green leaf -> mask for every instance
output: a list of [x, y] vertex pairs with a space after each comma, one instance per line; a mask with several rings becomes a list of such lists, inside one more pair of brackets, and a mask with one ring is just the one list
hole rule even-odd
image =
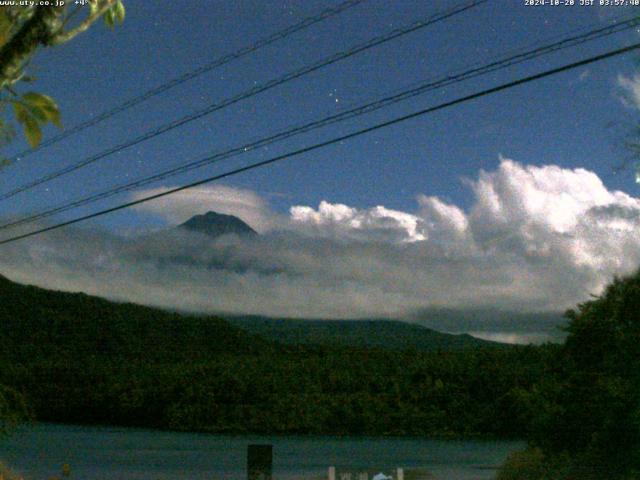
[[126, 11], [123, 3], [121, 0], [117, 0], [117, 1], [114, 7], [113, 6], [114, 12], [114, 17], [116, 21], [120, 24], [124, 22]]
[[44, 110], [39, 107], [30, 105], [28, 108], [29, 111], [32, 116], [37, 122], [41, 124], [45, 124], [48, 120], [47, 115]]
[[34, 148], [39, 144], [42, 139], [42, 133], [38, 119], [32, 114], [32, 110], [30, 110], [18, 101], [12, 101], [15, 116], [19, 123], [22, 124], [25, 135], [31, 147]]
[[109, 28], [113, 29], [115, 24], [115, 18], [113, 8], [109, 8], [104, 14], [103, 17], [106, 24]]
[[28, 92], [22, 96], [22, 99], [31, 106], [31, 112], [37, 119], [43, 123], [49, 121], [58, 127], [62, 128], [60, 113], [58, 106], [52, 98], [48, 96], [34, 92]]
[[112, 7], [107, 10], [104, 14], [104, 21], [112, 30], [116, 24], [122, 24], [125, 18], [126, 12], [124, 5], [122, 0], [117, 0]]
[[27, 109], [21, 102], [17, 101], [11, 101], [12, 104], [14, 112], [16, 118], [20, 123], [24, 123], [26, 118], [30, 115], [28, 110]]
[[38, 123], [34, 118], [29, 116], [25, 118], [25, 120], [23, 124], [25, 135], [31, 147], [34, 148], [41, 142], [42, 138], [42, 132]]
[[46, 95], [35, 92], [26, 92], [22, 97], [23, 100], [28, 103], [33, 105], [44, 106], [56, 106], [55, 101], [50, 97]]
[[62, 128], [61, 116], [59, 110], [56, 105], [56, 107], [54, 108], [48, 107], [44, 107], [43, 110], [48, 120], [53, 123], [56, 127], [61, 128]]

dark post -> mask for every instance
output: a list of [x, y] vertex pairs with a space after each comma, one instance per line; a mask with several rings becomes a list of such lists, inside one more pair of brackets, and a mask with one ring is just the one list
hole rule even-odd
[[249, 445], [247, 452], [247, 480], [272, 480], [272, 445]]

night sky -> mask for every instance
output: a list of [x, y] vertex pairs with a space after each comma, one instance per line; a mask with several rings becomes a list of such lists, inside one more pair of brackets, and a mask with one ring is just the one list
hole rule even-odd
[[[224, 184], [249, 189], [267, 197], [275, 208], [284, 211], [292, 205], [317, 206], [321, 200], [363, 208], [380, 205], [405, 211], [414, 211], [416, 194], [434, 195], [468, 209], [472, 195], [462, 179], [476, 177], [480, 169], [494, 170], [501, 155], [527, 165], [553, 164], [568, 168], [582, 167], [595, 172], [610, 189], [620, 189], [634, 195], [637, 191], [632, 172], [613, 173], [626, 154], [621, 147], [625, 132], [633, 126], [634, 113], [619, 100], [618, 75], [632, 73], [638, 58], [630, 54], [438, 112], [264, 169], [228, 179]], [[3, 215], [36, 211], [223, 149], [372, 100], [423, 80], [494, 59], [518, 48], [538, 45], [585, 27], [605, 24], [632, 12], [623, 7], [530, 7], [522, 1], [497, 0], [293, 81], [102, 160], [82, 170], [2, 202]], [[162, 83], [290, 25], [339, 2], [314, 1], [159, 1], [152, 7], [141, 2], [127, 2], [127, 22], [113, 31], [99, 24], [72, 43], [50, 50], [42, 50], [33, 64], [37, 90], [52, 95], [60, 105], [67, 128]], [[369, 1], [245, 58], [219, 68], [28, 158], [3, 172], [3, 191], [88, 156], [190, 112], [383, 33], [457, 4], [452, 1]], [[523, 65], [421, 96], [408, 102], [163, 182], [159, 185], [176, 185], [296, 148], [522, 76], [637, 41], [634, 30], [551, 55]], [[101, 218], [100, 222], [115, 228], [144, 226], [149, 219], [128, 211]], [[56, 218], [61, 220], [130, 198], [127, 194]], [[13, 143], [7, 154], [24, 149], [22, 141]]]

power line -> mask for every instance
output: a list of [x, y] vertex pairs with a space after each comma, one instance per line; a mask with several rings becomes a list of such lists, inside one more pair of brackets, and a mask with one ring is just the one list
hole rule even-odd
[[338, 137], [268, 159], [212, 176], [163, 192], [145, 197], [73, 219], [0, 241], [0, 245], [13, 242], [111, 213], [150, 201], [217, 180], [259, 168], [293, 157], [313, 151], [418, 117], [462, 103], [473, 100], [570, 70], [626, 53], [640, 48], [640, 42], [632, 45], [539, 73], [484, 90], [405, 115]]
[[95, 117], [80, 123], [40, 143], [37, 147], [25, 150], [9, 158], [9, 161], [19, 160], [100, 123], [120, 113], [140, 104], [177, 86], [187, 82], [203, 74], [248, 55], [264, 47], [286, 38], [315, 24], [337, 15], [368, 0], [348, 0], [336, 6], [325, 9], [316, 15], [305, 18], [301, 21], [234, 52], [225, 55], [195, 69], [185, 73], [166, 82], [99, 114]]
[[0, 200], [5, 200], [44, 183], [75, 171], [104, 158], [191, 122], [243, 100], [256, 95], [330, 65], [395, 39], [457, 15], [486, 2], [489, 0], [474, 0], [440, 13], [435, 14], [423, 20], [417, 21], [407, 26], [395, 29], [383, 35], [351, 48], [284, 75], [217, 103], [212, 104], [200, 110], [151, 130], [133, 139], [110, 148], [76, 163], [46, 175], [0, 195]]
[[194, 161], [118, 186], [114, 187], [62, 205], [1, 225], [0, 230], [28, 223], [101, 200], [161, 180], [168, 178], [260, 148], [288, 138], [332, 124], [350, 119], [414, 97], [430, 91], [493, 72], [551, 53], [601, 38], [636, 26], [640, 21], [634, 16], [621, 21], [617, 19], [614, 24], [596, 29], [536, 48], [519, 52], [515, 54], [457, 74], [451, 74], [423, 83], [418, 86], [348, 110], [302, 125], [297, 126], [243, 145], [221, 152], [211, 154], [202, 159]]

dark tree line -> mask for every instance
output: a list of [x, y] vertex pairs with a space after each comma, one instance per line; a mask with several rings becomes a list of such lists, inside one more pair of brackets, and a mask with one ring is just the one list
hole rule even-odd
[[538, 379], [532, 390], [523, 394], [529, 406], [526, 435], [530, 446], [528, 451], [513, 456], [503, 470], [501, 479], [552, 479], [556, 480], [573, 479], [640, 479], [640, 271], [630, 277], [614, 279], [601, 296], [582, 304], [566, 313], [569, 319], [568, 336], [564, 344], [552, 357], [553, 374]]

